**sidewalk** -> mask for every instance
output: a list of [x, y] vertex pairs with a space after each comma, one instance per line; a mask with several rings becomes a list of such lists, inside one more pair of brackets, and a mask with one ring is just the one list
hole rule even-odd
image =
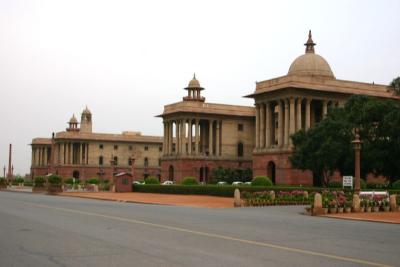
[[64, 192], [57, 195], [64, 196], [86, 198], [103, 200], [118, 201], [135, 203], [158, 204], [162, 205], [185, 206], [195, 207], [212, 208], [233, 208], [233, 198], [220, 197], [199, 195], [189, 195], [167, 194], [139, 193], [134, 192], [124, 193], [120, 193], [100, 192], [96, 193], [92, 192]]
[[400, 212], [372, 212], [370, 213], [351, 213], [333, 214], [323, 215], [322, 217], [334, 218], [352, 220], [369, 221], [374, 222], [389, 223], [396, 224], [400, 224]]

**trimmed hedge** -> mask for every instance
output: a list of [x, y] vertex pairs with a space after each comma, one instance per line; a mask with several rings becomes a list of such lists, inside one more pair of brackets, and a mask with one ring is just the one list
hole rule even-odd
[[181, 184], [184, 185], [197, 185], [199, 184], [196, 178], [194, 177], [186, 177], [182, 180]]
[[148, 185], [159, 185], [160, 183], [158, 179], [158, 178], [151, 176], [145, 179], [145, 184]]
[[254, 186], [272, 186], [273, 184], [271, 180], [270, 181], [269, 177], [265, 176], [256, 176], [256, 178], [255, 176], [251, 182], [251, 185]]
[[34, 187], [43, 187], [46, 182], [46, 181], [45, 177], [41, 176], [38, 176], [34, 178]]
[[[263, 187], [261, 186], [234, 186], [228, 185], [224, 186], [212, 185], [158, 185], [150, 184], [140, 185], [134, 184], [132, 189], [134, 192], [153, 193], [176, 194], [199, 195], [206, 195], [226, 197], [233, 197], [234, 191], [237, 187], [241, 192], [256, 192], [274, 190], [275, 192], [284, 191], [302, 190], [307, 191], [311, 194], [313, 192], [320, 192], [323, 190], [336, 191], [340, 190], [328, 188], [308, 187], [280, 186]], [[400, 194], [400, 190], [387, 190], [392, 194]], [[353, 192], [349, 189], [341, 190], [339, 191], [349, 192]]]
[[395, 189], [400, 189], [400, 179], [392, 183], [392, 188]]
[[89, 184], [93, 184], [98, 185], [99, 183], [99, 179], [95, 178], [91, 178], [85, 181], [87, 182], [85, 183]]

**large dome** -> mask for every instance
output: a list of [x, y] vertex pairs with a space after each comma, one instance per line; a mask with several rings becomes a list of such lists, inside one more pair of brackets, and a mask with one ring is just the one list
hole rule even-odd
[[300, 56], [294, 60], [289, 69], [288, 75], [308, 75], [323, 76], [333, 78], [335, 78], [333, 73], [327, 61], [322, 57], [316, 54], [312, 53], [307, 53]]
[[288, 75], [313, 76], [321, 76], [334, 79], [334, 75], [327, 61], [322, 57], [316, 54], [315, 53], [314, 48], [315, 44], [312, 39], [311, 32], [310, 30], [307, 42], [305, 44], [306, 47], [305, 54], [300, 56], [294, 60], [289, 69]]

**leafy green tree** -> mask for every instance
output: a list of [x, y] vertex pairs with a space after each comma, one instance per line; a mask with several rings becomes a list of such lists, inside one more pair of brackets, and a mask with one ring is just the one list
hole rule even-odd
[[392, 80], [391, 84], [390, 82], [390, 87], [392, 87], [396, 94], [400, 94], [400, 76]]
[[324, 184], [329, 184], [329, 178], [334, 171], [338, 170], [345, 174], [354, 173], [354, 151], [351, 142], [354, 138], [354, 129], [358, 129], [362, 141], [361, 160], [361, 172], [363, 177], [368, 173], [382, 174], [393, 181], [400, 177], [400, 167], [398, 161], [400, 154], [400, 106], [398, 102], [357, 95], [351, 97], [347, 102], [344, 108], [338, 108], [329, 113], [326, 118], [317, 124], [307, 132], [301, 131], [292, 136], [294, 147], [294, 154], [290, 159], [294, 167], [304, 170], [307, 169], [313, 171], [314, 175], [322, 175]]

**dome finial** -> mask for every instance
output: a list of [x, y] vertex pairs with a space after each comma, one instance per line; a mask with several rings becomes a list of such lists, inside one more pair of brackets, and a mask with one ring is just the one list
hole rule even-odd
[[194, 72], [193, 79], [196, 79], [196, 76]]
[[312, 35], [311, 30], [309, 30], [308, 39], [306, 43], [304, 44], [306, 47], [305, 53], [315, 53], [314, 46], [317, 45], [313, 42], [312, 37]]

